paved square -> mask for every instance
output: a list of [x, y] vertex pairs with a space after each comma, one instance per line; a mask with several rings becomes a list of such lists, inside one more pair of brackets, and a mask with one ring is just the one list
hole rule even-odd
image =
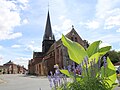
[[[42, 76], [43, 77], [29, 76], [28, 76], [20, 74], [6, 74], [4, 75], [0, 75], [0, 83], [3, 79], [5, 81], [1, 83], [0, 84], [0, 90], [51, 90], [49, 86], [49, 82], [47, 78]], [[120, 90], [120, 87], [117, 87], [113, 90]]]
[[0, 79], [3, 79], [4, 81], [4, 83], [1, 83], [0, 86], [0, 90], [51, 90], [49, 86], [49, 82], [47, 78], [45, 77], [40, 77], [32, 76], [28, 76], [20, 74], [14, 75], [16, 74], [8, 74], [4, 75], [0, 75]]

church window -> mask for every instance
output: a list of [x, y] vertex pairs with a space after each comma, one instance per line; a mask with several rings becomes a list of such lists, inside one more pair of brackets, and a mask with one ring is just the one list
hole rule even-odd
[[73, 41], [73, 37], [71, 37], [72, 42]]
[[75, 37], [75, 42], [77, 42], [77, 37]]

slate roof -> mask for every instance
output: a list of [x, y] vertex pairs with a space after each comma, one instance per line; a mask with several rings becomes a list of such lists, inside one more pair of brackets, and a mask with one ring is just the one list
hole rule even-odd
[[46, 24], [45, 31], [44, 35], [43, 40], [55, 40], [55, 38], [52, 32], [51, 23], [50, 19], [49, 10], [48, 12]]

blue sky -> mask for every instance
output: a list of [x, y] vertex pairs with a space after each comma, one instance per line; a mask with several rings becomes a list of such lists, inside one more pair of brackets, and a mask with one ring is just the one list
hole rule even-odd
[[65, 34], [71, 30], [73, 24], [75, 29], [83, 40], [85, 39], [89, 41], [89, 43], [90, 43], [97, 40], [102, 40], [103, 42], [104, 43], [100, 46], [111, 45], [113, 50], [115, 50], [119, 51], [120, 49], [120, 0], [0, 0], [0, 52], [0, 64], [6, 63], [10, 60], [17, 64], [23, 65], [27, 67], [28, 62], [32, 57], [33, 50], [34, 51], [41, 51], [41, 43], [42, 41], [45, 28], [46, 21], [48, 9], [48, 2], [49, 4], [49, 8], [51, 21], [52, 25], [52, 29], [56, 39], [57, 40], [60, 38], [62, 33]]

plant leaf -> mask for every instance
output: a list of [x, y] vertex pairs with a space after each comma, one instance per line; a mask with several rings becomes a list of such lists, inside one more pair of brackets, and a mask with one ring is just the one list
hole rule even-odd
[[69, 72], [67, 71], [69, 70], [60, 70], [60, 72], [68, 76], [69, 78], [71, 76]]
[[94, 42], [88, 47], [87, 52], [88, 56], [90, 57], [97, 52], [98, 52], [99, 48], [99, 43], [100, 45], [101, 41], [96, 41]]
[[98, 50], [98, 52], [101, 52], [99, 53], [104, 52], [108, 52], [111, 48], [111, 46], [105, 46], [107, 47], [103, 47]]
[[76, 42], [74, 42], [69, 39], [63, 35], [62, 36], [62, 41], [63, 45], [67, 47], [69, 56], [71, 60], [77, 63], [78, 64], [80, 64], [83, 60], [85, 56], [88, 56], [86, 51], [85, 50], [81, 45]]
[[110, 60], [108, 56], [107, 58], [107, 67], [105, 69], [105, 73], [104, 70], [104, 69], [103, 65], [101, 69], [102, 77], [104, 77], [104, 72], [106, 75], [106, 77], [108, 77], [110, 79], [105, 81], [110, 85], [111, 88], [113, 84], [114, 84], [117, 77], [116, 74], [116, 70], [114, 66]]

